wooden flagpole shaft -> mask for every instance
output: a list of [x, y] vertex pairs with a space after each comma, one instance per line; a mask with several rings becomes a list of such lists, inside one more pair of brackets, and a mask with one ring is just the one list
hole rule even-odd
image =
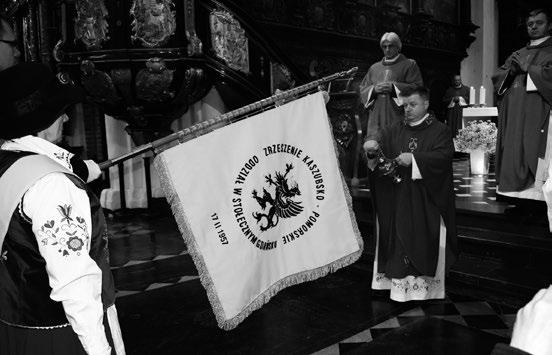
[[98, 167], [103, 170], [151, 150], [154, 151], [161, 147], [176, 141], [181, 143], [190, 139], [190, 137], [195, 137], [203, 130], [216, 125], [222, 122], [228, 121], [261, 109], [277, 102], [292, 98], [317, 87], [322, 84], [339, 78], [353, 75], [358, 69], [358, 67], [354, 67], [349, 70], [336, 73], [283, 92], [242, 107], [205, 121], [196, 124], [192, 126], [149, 143], [140, 146], [130, 152], [109, 160], [100, 163]]

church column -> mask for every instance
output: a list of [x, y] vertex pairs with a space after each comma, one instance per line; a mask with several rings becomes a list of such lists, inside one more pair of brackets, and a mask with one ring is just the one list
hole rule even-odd
[[486, 90], [486, 106], [494, 106], [493, 95], [493, 87], [491, 78], [498, 66], [498, 8], [496, 0], [471, 0], [471, 12], [472, 22], [479, 27], [475, 32], [476, 39], [467, 50], [468, 57], [463, 60], [461, 64], [461, 74], [463, 81], [466, 85], [475, 87], [478, 93], [476, 103], [479, 103], [479, 90], [482, 84]]

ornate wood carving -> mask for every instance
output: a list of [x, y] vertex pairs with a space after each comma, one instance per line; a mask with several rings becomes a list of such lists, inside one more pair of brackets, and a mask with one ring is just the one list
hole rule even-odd
[[130, 12], [132, 19], [132, 40], [140, 42], [142, 46], [150, 48], [158, 47], [166, 43], [176, 30], [176, 25], [175, 12], [171, 10], [175, 7], [172, 0], [134, 0]]
[[95, 64], [89, 60], [84, 60], [81, 64], [80, 68], [81, 70], [81, 82], [86, 91], [91, 97], [93, 101], [99, 104], [105, 104], [113, 106], [121, 102], [121, 98], [118, 94], [111, 78], [108, 74], [95, 68]]
[[195, 56], [199, 55], [203, 53], [203, 45], [197, 34], [196, 30], [195, 17], [195, 0], [184, 0], [184, 6], [185, 28], [186, 38], [188, 42], [187, 48], [188, 56]]
[[146, 63], [146, 68], [139, 71], [136, 76], [136, 94], [137, 98], [143, 100], [151, 102], [164, 102], [168, 101], [174, 97], [174, 92], [170, 91], [170, 86], [173, 80], [174, 70], [169, 70], [162, 59], [158, 58], [151, 58]]
[[[466, 42], [464, 33], [471, 30], [459, 21], [456, 8], [458, 0], [444, 0], [447, 4], [434, 4], [428, 0], [420, 2], [421, 6], [411, 14], [410, 7], [404, 4], [391, 1], [377, 7], [372, 6], [360, 1], [346, 1], [314, 0], [297, 2], [278, 0], [267, 0], [257, 1], [252, 4], [244, 0], [239, 0], [239, 3], [250, 7], [255, 17], [261, 22], [278, 26], [290, 26], [300, 29], [309, 29], [327, 31], [337, 34], [356, 36], [361, 36], [374, 41], [379, 41], [379, 37], [383, 32], [393, 31], [399, 34], [404, 44], [421, 47], [430, 48], [439, 51], [446, 51], [456, 55], [465, 56], [465, 51], [471, 42]], [[450, 16], [448, 11], [454, 7], [454, 15]], [[437, 20], [433, 15], [439, 16]]]
[[117, 89], [120, 93], [126, 104], [131, 104], [133, 101], [133, 93], [132, 86], [133, 82], [131, 68], [115, 68], [111, 70], [111, 76], [113, 83]]
[[30, 4], [26, 15], [23, 19], [23, 25], [24, 47], [24, 56], [26, 61], [37, 61], [38, 59], [37, 27], [36, 26], [36, 7], [34, 4]]
[[101, 48], [103, 43], [109, 39], [108, 34], [109, 30], [106, 18], [108, 16], [108, 12], [103, 0], [76, 0], [76, 9], [77, 15], [74, 22], [75, 40], [80, 40], [85, 45], [87, 49], [97, 49]]
[[285, 66], [281, 64], [277, 63], [271, 63], [271, 93], [275, 92], [276, 89], [287, 90], [294, 87], [296, 83], [289, 69]]
[[37, 11], [38, 17], [38, 25], [39, 45], [41, 62], [44, 63], [49, 64], [51, 59], [51, 55], [50, 36], [48, 32], [50, 25], [48, 22], [48, 2], [44, 0], [40, 0], [38, 3], [38, 7]]
[[210, 17], [211, 43], [212, 49], [217, 57], [225, 61], [230, 68], [241, 71], [245, 73], [249, 73], [249, 49], [248, 40], [243, 29], [240, 24], [229, 12], [222, 10], [216, 10], [211, 12]]

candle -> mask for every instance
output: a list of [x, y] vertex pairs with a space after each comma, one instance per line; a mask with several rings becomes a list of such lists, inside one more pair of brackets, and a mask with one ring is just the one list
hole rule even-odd
[[481, 106], [485, 106], [486, 100], [486, 91], [484, 87], [482, 86], [480, 87], [479, 104]]
[[470, 88], [469, 101], [469, 105], [475, 105], [475, 89], [472, 85]]

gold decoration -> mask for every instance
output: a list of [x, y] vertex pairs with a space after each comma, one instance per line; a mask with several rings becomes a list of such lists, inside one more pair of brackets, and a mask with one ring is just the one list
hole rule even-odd
[[130, 13], [133, 18], [132, 25], [133, 36], [131, 37], [133, 41], [139, 41], [145, 47], [151, 48], [160, 46], [166, 43], [175, 32], [176, 26], [175, 12], [170, 10], [174, 7], [172, 0], [134, 0], [131, 8]]
[[108, 13], [103, 0], [77, 0], [76, 3], [77, 16], [75, 20], [75, 39], [80, 40], [84, 43], [87, 49], [97, 49], [101, 48], [102, 43], [108, 40], [108, 24], [106, 20]]
[[246, 36], [245, 31], [237, 20], [228, 12], [220, 10], [211, 11], [210, 18], [212, 48], [215, 52], [216, 56], [225, 61], [230, 68], [241, 71], [245, 73], [249, 73], [249, 61], [248, 40]]

